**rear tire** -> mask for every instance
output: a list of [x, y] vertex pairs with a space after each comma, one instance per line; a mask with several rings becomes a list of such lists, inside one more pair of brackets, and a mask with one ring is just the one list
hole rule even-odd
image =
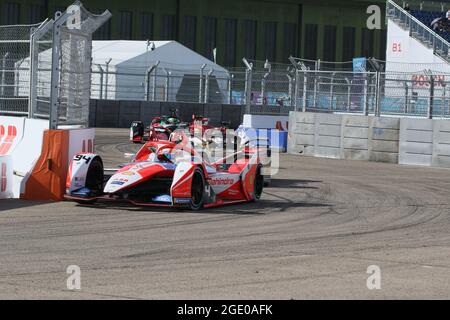
[[264, 187], [265, 182], [264, 181], [264, 177], [261, 172], [262, 172], [262, 165], [260, 164], [258, 164], [255, 174], [254, 185], [254, 200], [259, 200], [262, 194]]
[[198, 166], [194, 171], [192, 179], [191, 194], [191, 201], [189, 206], [191, 210], [198, 210], [202, 208], [204, 203], [204, 199], [205, 179], [204, 174], [202, 170]]

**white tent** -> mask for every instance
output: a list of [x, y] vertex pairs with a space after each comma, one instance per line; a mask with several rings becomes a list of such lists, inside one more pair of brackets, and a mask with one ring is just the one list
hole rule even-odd
[[[166, 100], [166, 87], [170, 88], [167, 95], [168, 101], [176, 101], [183, 82], [185, 96], [190, 96], [192, 102], [199, 102], [199, 77], [201, 68], [204, 64], [204, 75], [211, 71], [210, 93], [213, 87], [217, 89], [214, 93], [217, 99], [225, 99], [227, 91], [229, 72], [224, 68], [190, 49], [175, 41], [147, 41], [109, 40], [107, 41], [92, 41], [92, 67], [91, 98], [98, 99], [127, 100], [145, 100], [148, 94], [150, 98], [155, 87], [155, 99], [161, 101]], [[25, 71], [19, 71], [16, 81], [28, 81], [29, 57], [20, 62], [20, 69]], [[46, 61], [45, 68], [50, 68], [51, 49], [39, 53], [40, 66]], [[50, 82], [50, 71], [46, 69], [40, 71], [38, 82]], [[156, 72], [156, 81], [153, 85], [155, 70], [148, 79], [148, 69], [157, 63], [159, 62]], [[23, 86], [20, 95], [28, 95], [28, 86]], [[50, 93], [38, 91], [39, 96], [48, 97]], [[187, 77], [191, 81], [186, 81]]]
[[[166, 88], [169, 87], [168, 100], [175, 101], [183, 80], [189, 87], [184, 89], [190, 91], [192, 96], [192, 101], [198, 101], [199, 77], [201, 67], [205, 64], [204, 74], [211, 73], [211, 79], [216, 80], [220, 92], [215, 92], [223, 97], [226, 93], [228, 73], [226, 69], [190, 49], [175, 41], [132, 41], [119, 40], [115, 41], [93, 41], [92, 58], [93, 56], [92, 67], [93, 71], [91, 93], [91, 98], [104, 98], [120, 100], [142, 100], [146, 98], [147, 92], [151, 96], [153, 89], [154, 73], [148, 78], [147, 70], [159, 62], [156, 72], [155, 94], [157, 100], [165, 100]], [[186, 77], [192, 80], [187, 84]], [[169, 84], [165, 81], [169, 78]]]

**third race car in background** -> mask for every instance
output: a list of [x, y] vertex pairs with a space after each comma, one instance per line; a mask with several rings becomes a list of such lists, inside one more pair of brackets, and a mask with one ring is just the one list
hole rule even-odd
[[188, 124], [183, 124], [180, 118], [177, 114], [175, 110], [171, 110], [171, 114], [167, 115], [157, 116], [153, 118], [149, 126], [145, 127], [143, 121], [133, 121], [131, 125], [130, 132], [130, 140], [134, 143], [141, 143], [147, 141], [169, 140], [169, 137], [171, 133], [181, 126]]

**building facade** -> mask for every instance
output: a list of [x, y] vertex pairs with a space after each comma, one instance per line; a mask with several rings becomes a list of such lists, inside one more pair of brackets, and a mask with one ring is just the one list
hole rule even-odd
[[[109, 9], [113, 15], [111, 20], [95, 33], [94, 39], [171, 40], [179, 41], [190, 48], [226, 67], [242, 66], [242, 57], [253, 59], [287, 63], [289, 55], [310, 59], [321, 59], [325, 61], [349, 61], [356, 56], [363, 56], [384, 59], [385, 55], [386, 36], [384, 18], [385, 2], [378, 0], [232, 0], [132, 0], [123, 1], [83, 0], [84, 6], [92, 12], [101, 12], [105, 9]], [[0, 24], [15, 24], [36, 23], [54, 15], [55, 10], [63, 10], [74, 1], [68, 0], [0, 0]], [[382, 20], [381, 30], [369, 30], [366, 26], [368, 6], [375, 4], [380, 7]]]

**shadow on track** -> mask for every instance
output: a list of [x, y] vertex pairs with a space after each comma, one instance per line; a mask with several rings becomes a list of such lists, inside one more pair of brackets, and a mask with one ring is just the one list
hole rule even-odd
[[38, 201], [25, 200], [17, 199], [3, 199], [1, 200], [0, 201], [0, 212], [3, 211], [17, 209], [47, 204], [51, 203], [52, 202]]
[[317, 183], [322, 183], [322, 181], [316, 180], [307, 180], [285, 179], [272, 179], [268, 188], [278, 188], [299, 189], [320, 189], [318, 188], [320, 187], [308, 185], [310, 184]]

